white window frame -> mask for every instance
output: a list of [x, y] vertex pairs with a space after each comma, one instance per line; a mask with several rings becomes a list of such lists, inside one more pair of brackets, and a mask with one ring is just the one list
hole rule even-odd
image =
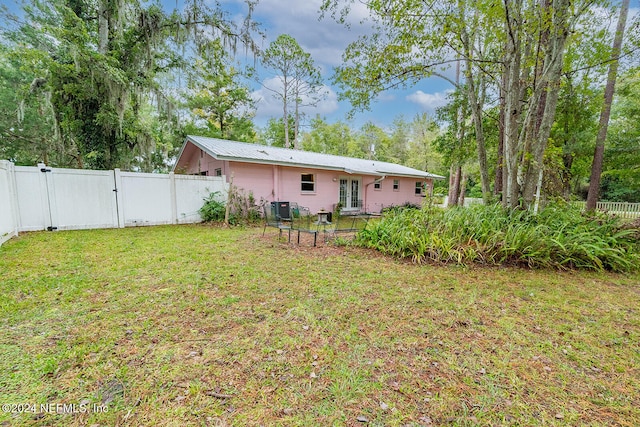
[[[300, 191], [307, 194], [316, 192], [316, 175], [312, 173], [301, 173], [301, 184]], [[304, 180], [305, 176], [311, 176], [312, 180], [310, 181], [306, 181]], [[304, 189], [305, 184], [307, 185], [311, 184], [312, 188], [313, 189]]]

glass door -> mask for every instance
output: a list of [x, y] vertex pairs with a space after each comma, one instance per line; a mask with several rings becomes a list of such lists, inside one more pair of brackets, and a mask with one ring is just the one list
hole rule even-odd
[[360, 190], [361, 186], [361, 182], [360, 178], [340, 178], [339, 195], [339, 200], [343, 210], [357, 210], [361, 208], [361, 194]]

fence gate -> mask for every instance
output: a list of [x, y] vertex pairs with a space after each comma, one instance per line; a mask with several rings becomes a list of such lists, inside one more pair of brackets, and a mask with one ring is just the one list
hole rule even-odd
[[41, 163], [38, 167], [15, 167], [18, 205], [21, 216], [19, 230], [23, 231], [69, 229], [104, 228], [118, 227], [118, 220], [114, 171], [100, 171], [50, 168]]

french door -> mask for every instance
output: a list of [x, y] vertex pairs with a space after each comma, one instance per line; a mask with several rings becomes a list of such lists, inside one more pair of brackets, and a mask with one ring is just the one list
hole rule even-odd
[[356, 210], [360, 209], [362, 204], [361, 193], [361, 178], [340, 178], [339, 195], [339, 200], [343, 210]]

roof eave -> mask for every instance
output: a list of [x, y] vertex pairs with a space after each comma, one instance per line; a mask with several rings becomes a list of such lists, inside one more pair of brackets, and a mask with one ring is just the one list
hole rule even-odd
[[208, 154], [216, 159], [219, 159], [216, 154], [212, 152], [189, 136], [186, 136], [185, 140], [182, 146], [180, 151], [177, 156], [176, 161], [173, 167], [172, 168], [172, 172], [174, 172], [177, 165], [183, 153], [186, 148], [188, 142], [190, 142], [195, 146], [200, 149], [204, 151]]
[[[293, 167], [302, 168], [317, 169], [328, 170], [343, 171], [343, 169], [338, 167], [334, 167], [319, 165], [307, 164], [291, 162], [287, 162], [271, 160], [259, 159], [250, 159], [243, 157], [225, 156], [219, 155], [214, 156], [218, 160], [222, 160], [239, 162], [246, 163], [262, 164]], [[206, 152], [213, 156], [213, 154], [208, 151]]]
[[432, 179], [444, 179], [444, 177], [438, 175], [430, 174], [426, 172], [423, 174], [408, 174], [389, 172], [384, 172], [378, 171], [379, 175], [384, 176], [394, 176], [408, 178]]
[[269, 160], [267, 159], [249, 159], [245, 157], [226, 156], [217, 154], [198, 142], [188, 134], [172, 169], [174, 170], [185, 149], [188, 142], [190, 142], [217, 160], [233, 161], [238, 162], [294, 167], [323, 170], [329, 170], [346, 173], [351, 175], [358, 174], [373, 176], [392, 176], [412, 178], [431, 179], [445, 179], [444, 177], [424, 172], [425, 175], [409, 174], [405, 174], [392, 172], [348, 169], [343, 167], [337, 167], [291, 162]]
[[171, 170], [171, 172], [175, 172], [175, 169], [186, 147], [187, 143], [190, 140], [189, 137], [186, 137], [178, 154], [175, 161], [173, 166]]
[[[292, 162], [287, 162], [264, 159], [249, 159], [245, 157], [215, 155], [214, 157], [218, 160], [222, 160], [240, 162], [246, 163], [263, 164], [282, 166], [323, 170], [329, 170], [347, 173], [351, 175], [356, 174], [379, 176], [389, 175], [389, 173], [383, 173], [376, 171], [368, 171], [356, 170], [340, 167], [333, 167], [324, 165], [320, 165]], [[213, 155], [211, 152], [205, 149], [209, 155]]]

